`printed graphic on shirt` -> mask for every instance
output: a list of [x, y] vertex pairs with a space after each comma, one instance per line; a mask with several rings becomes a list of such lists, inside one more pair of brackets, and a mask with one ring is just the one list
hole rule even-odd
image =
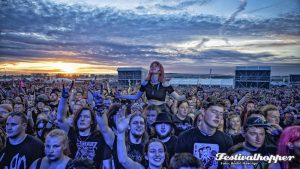
[[[19, 153], [17, 154], [11, 159], [10, 164], [9, 166], [4, 166], [4, 169], [18, 169], [23, 168], [25, 169], [26, 167], [26, 159], [25, 155], [21, 156], [19, 154]], [[5, 154], [3, 154], [3, 156], [1, 158], [0, 163], [2, 159]]]
[[186, 122], [182, 122], [180, 123], [175, 123], [176, 126], [178, 130], [183, 131], [187, 130], [193, 127], [192, 126], [190, 123]]
[[92, 160], [93, 160], [96, 155], [97, 145], [99, 143], [95, 142], [89, 142], [77, 140], [77, 150], [76, 154], [75, 159], [82, 158], [86, 158]]
[[203, 162], [204, 168], [209, 169], [215, 169], [218, 167], [218, 163], [216, 160], [216, 155], [219, 151], [219, 145], [215, 144], [201, 143], [195, 143], [194, 146], [193, 154], [196, 158], [200, 159]]
[[143, 157], [141, 153], [137, 150], [134, 149], [128, 152], [128, 157], [132, 159], [133, 161], [140, 162], [143, 160]]

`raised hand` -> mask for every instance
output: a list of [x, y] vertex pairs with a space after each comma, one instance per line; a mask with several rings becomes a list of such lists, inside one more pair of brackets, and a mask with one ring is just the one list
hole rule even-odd
[[126, 107], [124, 106], [121, 108], [120, 108], [117, 114], [116, 119], [116, 125], [118, 133], [124, 133], [127, 129], [129, 125], [129, 117], [126, 118], [125, 115]]
[[93, 92], [92, 95], [93, 93], [93, 97], [95, 104], [96, 105], [102, 105], [103, 103], [103, 97], [101, 91], [98, 90], [98, 91]]
[[57, 118], [57, 114], [56, 110], [54, 110], [48, 114], [49, 121], [51, 121], [53, 123]]
[[66, 88], [64, 84], [63, 83], [62, 97], [64, 98], [68, 98], [70, 95], [70, 91], [72, 90], [74, 83], [74, 82], [73, 80], [70, 86], [66, 86]]
[[95, 90], [96, 82], [96, 75], [94, 79], [95, 80], [91, 80], [89, 86], [89, 91], [92, 92]]
[[32, 119], [32, 111], [34, 111], [30, 108], [31, 109], [28, 109], [27, 113], [27, 117], [28, 119]]
[[190, 98], [190, 97], [195, 95], [197, 92], [197, 87], [192, 87], [192, 89], [186, 94], [186, 98]]
[[96, 90], [98, 91], [91, 91], [95, 105], [93, 108], [94, 112], [95, 110], [98, 115], [103, 115], [104, 112], [105, 114], [105, 106], [103, 104], [103, 96], [101, 92], [102, 91]]

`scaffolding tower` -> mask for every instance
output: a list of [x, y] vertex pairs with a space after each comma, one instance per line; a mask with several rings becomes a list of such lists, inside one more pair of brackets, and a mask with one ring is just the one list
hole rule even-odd
[[269, 66], [237, 66], [235, 72], [235, 88], [265, 88], [269, 89], [270, 87], [271, 75], [270, 77], [271, 71], [271, 67]]

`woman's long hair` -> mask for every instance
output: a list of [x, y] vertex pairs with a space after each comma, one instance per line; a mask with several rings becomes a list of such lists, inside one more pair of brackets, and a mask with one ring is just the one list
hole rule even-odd
[[[154, 142], [158, 142], [162, 144], [164, 149], [165, 155], [165, 159], [162, 165], [163, 168], [167, 169], [168, 167], [169, 156], [166, 146], [161, 140], [156, 138], [151, 138], [153, 139], [150, 139], [147, 143], [144, 148], [144, 155], [146, 155], [149, 149], [149, 145]], [[146, 169], [147, 166], [148, 168], [149, 163], [147, 159], [146, 161], [145, 157], [143, 162], [142, 162]]]
[[[158, 78], [159, 82], [163, 83], [164, 81], [165, 83], [164, 73], [164, 69], [162, 65], [162, 64], [157, 61], [155, 61], [151, 63], [150, 68], [153, 64], [157, 64], [158, 65], [160, 69], [160, 73]], [[148, 74], [145, 80], [150, 81], [151, 80], [152, 72], [151, 74], [150, 69], [148, 73]]]
[[226, 126], [226, 132], [229, 133], [229, 130], [233, 128], [232, 127], [230, 124], [231, 120], [234, 118], [238, 118], [240, 122], [240, 125], [239, 132], [241, 132], [241, 128], [242, 122], [240, 116], [237, 114], [233, 113], [232, 115], [231, 113], [227, 119]]
[[89, 107], [83, 107], [75, 113], [73, 121], [74, 125], [75, 132], [78, 134], [79, 130], [78, 131], [77, 121], [78, 121], [83, 110], [87, 110], [90, 111], [91, 117], [91, 130], [90, 130], [92, 134], [95, 130], [96, 132], [97, 123], [96, 119], [95, 114]]
[[[129, 125], [130, 125], [132, 120], [133, 120], [134, 117], [139, 116], [143, 118], [145, 126], [145, 130], [143, 135], [142, 136], [142, 144], [145, 145], [146, 145], [147, 141], [148, 143], [149, 137], [147, 133], [147, 129], [146, 118], [141, 114], [132, 114], [130, 117], [129, 121]], [[130, 144], [131, 144], [129, 136], [130, 132], [128, 129], [127, 132], [125, 139], [127, 144], [126, 146], [128, 149], [129, 145]]]
[[[278, 143], [277, 152], [278, 155], [285, 156], [293, 155], [293, 153], [288, 146], [288, 143], [293, 143], [299, 140], [300, 138], [300, 126], [291, 126], [286, 128], [285, 128], [281, 135]], [[284, 161], [283, 164], [283, 168], [285, 169], [289, 169], [289, 163], [288, 161]]]

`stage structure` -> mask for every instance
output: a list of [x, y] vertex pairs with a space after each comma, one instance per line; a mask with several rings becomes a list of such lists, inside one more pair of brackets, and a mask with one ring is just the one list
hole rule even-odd
[[300, 87], [300, 74], [293, 74], [289, 75], [289, 77], [290, 85]]
[[146, 77], [147, 73], [147, 70], [143, 68], [139, 67], [128, 67], [124, 68], [119, 68], [117, 69], [118, 73], [118, 81], [120, 85], [121, 85], [127, 86], [129, 83], [129, 79], [131, 83], [131, 85], [135, 85], [137, 82], [140, 83], [144, 81]]
[[237, 66], [235, 72], [235, 88], [267, 88], [267, 90], [270, 86], [271, 76], [270, 77], [271, 71], [271, 67], [269, 66]]

